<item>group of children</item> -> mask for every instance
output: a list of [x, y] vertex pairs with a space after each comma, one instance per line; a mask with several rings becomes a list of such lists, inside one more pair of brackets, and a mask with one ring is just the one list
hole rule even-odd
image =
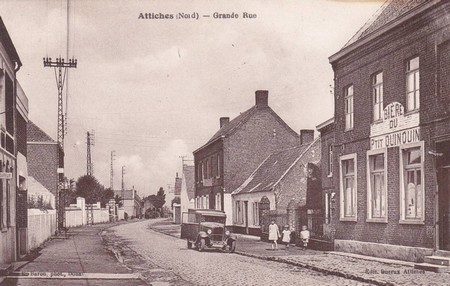
[[[294, 229], [290, 229], [288, 225], [285, 226], [283, 231], [282, 232], [280, 236], [280, 234], [278, 226], [276, 225], [274, 221], [273, 220], [269, 226], [269, 240], [272, 241], [272, 249], [278, 249], [278, 245], [277, 242], [280, 237], [282, 238], [282, 243], [285, 244], [285, 248], [288, 249], [291, 242], [291, 236], [294, 231]], [[306, 226], [302, 226], [302, 230], [299, 235], [299, 237], [301, 241], [303, 246], [303, 251], [307, 248], [310, 237], [310, 233]]]

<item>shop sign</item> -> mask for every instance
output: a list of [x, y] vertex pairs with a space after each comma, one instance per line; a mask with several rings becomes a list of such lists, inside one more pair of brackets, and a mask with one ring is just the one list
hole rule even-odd
[[399, 146], [420, 141], [419, 114], [418, 112], [410, 114], [405, 114], [404, 108], [402, 104], [398, 102], [392, 102], [385, 107], [383, 111], [382, 122], [377, 122], [371, 125], [371, 132], [370, 143], [371, 149], [387, 148]]
[[12, 179], [12, 173], [6, 172], [0, 172], [0, 179]]
[[408, 129], [407, 130], [399, 131], [384, 135], [371, 138], [370, 141], [372, 151], [374, 149], [387, 148], [399, 146], [406, 144], [420, 141], [420, 127]]

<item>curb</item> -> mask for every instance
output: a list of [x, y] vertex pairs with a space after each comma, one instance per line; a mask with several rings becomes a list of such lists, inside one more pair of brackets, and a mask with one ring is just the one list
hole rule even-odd
[[388, 282], [384, 282], [377, 280], [367, 278], [356, 275], [345, 273], [339, 271], [331, 270], [315, 266], [305, 263], [293, 261], [279, 257], [263, 256], [252, 254], [240, 251], [237, 251], [234, 253], [244, 256], [255, 258], [262, 260], [278, 262], [287, 264], [308, 269], [326, 274], [331, 275], [337, 276], [365, 283], [369, 283], [382, 286], [393, 286], [394, 284]]
[[[367, 278], [361, 276], [355, 275], [333, 270], [326, 269], [305, 263], [293, 261], [284, 258], [269, 256], [265, 256], [257, 255], [241, 251], [235, 251], [235, 254], [245, 256], [262, 260], [271, 261], [288, 264], [291, 265], [308, 269], [326, 274], [331, 275], [337, 276], [365, 283], [369, 283], [382, 286], [393, 286], [394, 284], [373, 279]], [[174, 235], [152, 227], [148, 227], [151, 229], [159, 233], [167, 235], [171, 237], [180, 238]]]

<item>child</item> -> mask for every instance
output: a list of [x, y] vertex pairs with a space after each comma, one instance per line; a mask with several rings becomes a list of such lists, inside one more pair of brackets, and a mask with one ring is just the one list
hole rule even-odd
[[310, 232], [311, 231], [307, 230], [307, 226], [302, 226], [302, 231], [300, 233], [300, 239], [302, 240], [303, 244], [303, 249], [304, 251], [307, 247], [310, 237]]
[[280, 235], [278, 226], [277, 226], [273, 220], [272, 220], [270, 225], [269, 226], [269, 240], [272, 241], [272, 250], [277, 249], [278, 249], [277, 239], [278, 240], [280, 236]]
[[288, 225], [285, 225], [284, 229], [282, 233], [282, 242], [286, 245], [285, 249], [288, 251], [291, 238], [291, 232]]

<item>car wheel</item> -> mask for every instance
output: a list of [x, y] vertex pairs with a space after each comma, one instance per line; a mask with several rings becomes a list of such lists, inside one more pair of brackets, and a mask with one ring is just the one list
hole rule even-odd
[[205, 249], [206, 244], [205, 239], [201, 239], [198, 245], [198, 251], [201, 252]]
[[188, 241], [187, 242], [187, 248], [190, 249], [192, 248], [192, 242]]
[[233, 253], [235, 252], [236, 246], [236, 241], [233, 241], [230, 248], [230, 252]]

